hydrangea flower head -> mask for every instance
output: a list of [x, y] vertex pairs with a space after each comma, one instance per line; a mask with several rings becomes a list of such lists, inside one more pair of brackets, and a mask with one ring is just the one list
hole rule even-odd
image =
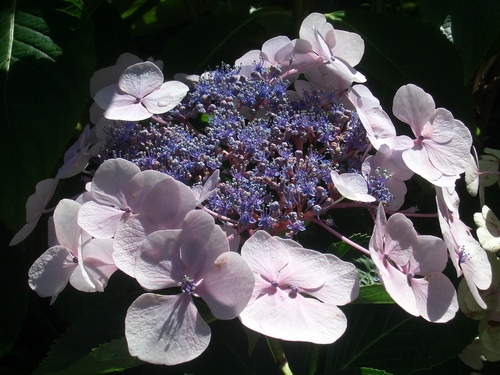
[[255, 275], [255, 288], [250, 302], [240, 315], [240, 319], [245, 326], [264, 335], [285, 340], [311, 342], [321, 344], [333, 343], [343, 334], [347, 325], [346, 317], [337, 306], [347, 304], [357, 297], [359, 289], [357, 272], [352, 264], [345, 262], [330, 254], [323, 254], [313, 250], [305, 249], [295, 241], [273, 237], [265, 231], [258, 231], [243, 244], [241, 253]]
[[105, 87], [97, 92], [94, 99], [101, 108], [105, 109], [104, 117], [112, 120], [139, 121], [149, 118], [153, 115], [167, 112], [178, 105], [190, 88], [184, 84], [177, 81], [164, 82], [163, 74], [158, 66], [151, 62], [147, 61], [133, 65], [124, 70], [117, 83]]
[[239, 254], [229, 251], [229, 243], [221, 228], [215, 225], [213, 218], [208, 214], [198, 209], [188, 212], [180, 229], [156, 231], [148, 235], [141, 248], [136, 267], [136, 277], [140, 284], [149, 291], [179, 286], [182, 293], [173, 295], [162, 295], [151, 293], [144, 294], [134, 301], [128, 310], [125, 323], [125, 330], [130, 354], [150, 363], [172, 365], [188, 361], [198, 357], [208, 346], [211, 334], [209, 327], [200, 315], [193, 301], [193, 297], [201, 297], [207, 304], [214, 317], [224, 320], [235, 318], [243, 309], [249, 300], [254, 286], [254, 280], [251, 270]]

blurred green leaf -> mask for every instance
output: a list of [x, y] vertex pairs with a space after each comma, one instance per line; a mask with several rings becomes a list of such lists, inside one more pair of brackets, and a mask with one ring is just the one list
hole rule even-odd
[[0, 5], [0, 55], [4, 57], [0, 62], [0, 125], [2, 127], [0, 169], [8, 172], [8, 180], [1, 184], [0, 192], [1, 218], [13, 229], [18, 229], [24, 222], [26, 200], [34, 191], [37, 182], [48, 177], [61, 157], [69, 139], [73, 133], [88, 97], [88, 87], [94, 64], [91, 25], [89, 17], [80, 0], [52, 0], [33, 2], [21, 0], [7, 0]]
[[85, 356], [74, 363], [66, 369], [61, 371], [47, 373], [46, 375], [77, 375], [100, 374], [106, 374], [114, 372], [120, 372], [126, 369], [142, 365], [145, 363], [129, 355], [127, 344], [125, 337], [113, 340], [108, 343], [102, 344], [98, 347], [94, 349]]
[[27, 252], [21, 251], [17, 248], [6, 248], [11, 239], [4, 225], [0, 225], [0, 249], [2, 249], [2, 260], [0, 263], [0, 299], [2, 302], [2, 307], [0, 310], [0, 357], [4, 356], [11, 349], [15, 342], [21, 329], [28, 307], [29, 289], [27, 283], [27, 274], [31, 259], [31, 252]]
[[387, 292], [382, 284], [374, 284], [370, 285], [360, 286], [360, 291], [357, 299], [351, 303], [358, 304], [394, 304], [394, 302], [390, 296]]
[[[449, 17], [451, 24], [453, 43], [462, 61], [464, 69], [464, 82], [468, 83], [479, 63], [484, 59], [488, 57], [487, 54], [500, 31], [500, 2], [496, 0], [483, 0], [479, 1], [461, 0], [447, 1], [449, 0], [420, 0], [420, 5], [424, 14], [434, 21], [443, 21], [445, 16]], [[492, 54], [498, 52], [498, 44], [495, 52], [491, 52]], [[437, 26], [441, 26], [440, 22]]]
[[472, 340], [475, 336], [477, 331], [477, 322], [467, 318], [459, 312], [453, 320], [447, 323], [434, 324], [408, 314], [398, 305], [366, 305], [349, 305], [344, 308], [348, 321], [348, 327], [343, 336], [328, 349], [325, 373], [344, 374], [353, 374], [354, 370], [364, 367], [383, 369], [388, 372], [398, 374], [408, 374], [415, 370], [429, 368], [459, 354]]
[[272, 8], [257, 11], [250, 14], [247, 9], [235, 11], [230, 14], [219, 14], [209, 17], [202, 16], [184, 28], [177, 34], [168, 40], [164, 46], [162, 57], [168, 70], [175, 73], [201, 74], [209, 68], [213, 69], [222, 62], [232, 65], [234, 61], [248, 51], [245, 47], [249, 39], [253, 39], [257, 35], [262, 35], [261, 44], [267, 40], [262, 23], [270, 22], [286, 24], [290, 19], [290, 13], [279, 8]]

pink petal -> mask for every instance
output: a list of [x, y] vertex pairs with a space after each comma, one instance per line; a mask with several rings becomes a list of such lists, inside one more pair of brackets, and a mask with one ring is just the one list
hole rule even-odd
[[196, 287], [196, 292], [206, 302], [210, 309], [212, 314], [218, 319], [226, 320], [235, 318], [246, 306], [253, 292], [255, 280], [254, 276], [247, 263], [243, 260], [239, 254], [232, 252], [227, 252], [220, 255], [215, 261], [213, 266], [199, 286]]
[[460, 266], [464, 272], [465, 277], [473, 282], [476, 287], [482, 290], [486, 290], [491, 286], [492, 276], [491, 264], [488, 259], [487, 253], [479, 244], [476, 240], [469, 236], [462, 240], [463, 260], [460, 264]]
[[410, 125], [416, 137], [420, 136], [423, 130], [424, 125], [428, 122], [435, 112], [435, 104], [432, 96], [423, 91], [420, 87], [412, 84], [401, 86], [395, 94], [393, 105], [393, 114], [400, 120]]
[[145, 215], [132, 215], [127, 217], [119, 224], [114, 237], [113, 245], [114, 249], [113, 256], [114, 261], [118, 268], [129, 276], [134, 277], [135, 273], [136, 260], [140, 247], [147, 236], [149, 234], [160, 229], [157, 224]]
[[149, 112], [147, 108], [140, 102], [139, 102], [130, 95], [126, 94], [115, 93], [113, 96], [112, 101], [103, 114], [105, 118], [110, 120], [131, 121], [141, 121], [152, 117], [153, 113]]
[[322, 287], [314, 291], [306, 291], [307, 294], [312, 296], [327, 304], [344, 305], [356, 299], [359, 293], [359, 286], [358, 273], [356, 267], [351, 263], [343, 261], [331, 254], [324, 254], [327, 258], [329, 264], [326, 281]]
[[302, 341], [323, 344], [333, 343], [343, 334], [347, 326], [347, 321], [344, 314], [334, 305], [321, 302], [312, 298], [305, 298], [300, 295], [293, 298], [279, 289], [275, 294], [262, 296], [249, 305], [240, 315], [240, 319], [245, 326], [264, 335], [288, 341]]
[[193, 193], [189, 187], [176, 180], [170, 178], [162, 181], [158, 182], [150, 192], [144, 199], [142, 212], [157, 223], [158, 229], [175, 229], [180, 228], [185, 217], [188, 212], [196, 207], [196, 199]]
[[60, 292], [65, 288], [72, 273], [78, 267], [78, 263], [73, 261], [74, 255], [62, 246], [56, 246], [50, 248], [39, 257], [30, 268], [28, 273], [29, 279], [29, 284], [30, 288], [36, 291], [39, 296], [44, 297], [51, 297], [51, 304], [54, 302]]
[[[112, 257], [113, 247], [112, 239], [92, 239], [82, 244], [82, 257], [79, 258], [79, 266], [71, 276], [70, 282], [76, 289], [87, 292], [92, 292], [97, 291], [102, 292], [106, 286], [111, 275], [118, 269], [115, 264]], [[89, 285], [82, 273], [83, 267], [94, 286]]]
[[411, 221], [402, 214], [398, 213], [392, 215], [387, 222], [385, 242], [385, 253], [398, 265], [403, 266], [407, 264], [414, 250], [418, 245], [417, 233], [416, 232]]
[[189, 87], [183, 83], [178, 81], [169, 81], [162, 84], [159, 89], [149, 94], [142, 100], [142, 104], [146, 107], [149, 112], [156, 114], [164, 113], [172, 109], [180, 103], [189, 90]]
[[157, 290], [177, 286], [177, 282], [181, 281], [186, 270], [180, 259], [181, 230], [161, 230], [149, 234], [143, 242], [137, 255], [135, 270], [135, 277], [142, 287], [148, 290]]
[[[305, 289], [315, 289], [323, 286], [328, 276], [327, 272], [331, 271], [329, 261], [325, 255], [313, 250], [296, 247], [288, 248], [289, 260], [288, 264], [280, 270], [275, 279], [281, 286], [286, 285], [293, 285]], [[278, 249], [269, 249], [268, 251], [276, 252]]]
[[379, 272], [379, 275], [387, 291], [393, 300], [401, 307], [410, 314], [416, 316], [420, 316], [420, 312], [417, 306], [415, 296], [413, 290], [409, 285], [407, 275], [395, 269], [392, 265], [388, 265], [386, 274]]
[[95, 200], [99, 203], [112, 206], [118, 209], [124, 209], [128, 207], [128, 202], [131, 198], [129, 187], [131, 181], [136, 174], [140, 173], [140, 169], [134, 164], [124, 159], [109, 159], [99, 166], [94, 176], [92, 183], [92, 193]]
[[318, 42], [316, 38], [314, 30], [316, 30], [324, 39], [326, 43], [331, 50], [335, 45], [335, 35], [333, 26], [327, 22], [326, 18], [323, 14], [317, 13], [311, 13], [304, 19], [301, 25], [299, 32], [299, 38], [308, 41], [312, 45], [315, 52], [319, 54], [321, 47]]
[[41, 181], [37, 183], [35, 193], [29, 197], [26, 203], [26, 222], [30, 222], [39, 219], [48, 202], [49, 202], [53, 195], [58, 183], [58, 180], [50, 178]]
[[70, 251], [73, 251], [76, 257], [76, 251], [78, 247], [81, 230], [77, 223], [78, 213], [81, 207], [80, 204], [72, 200], [66, 199], [62, 199], [57, 205], [53, 215], [54, 220], [55, 232], [59, 243]]
[[418, 246], [413, 251], [413, 257], [411, 261], [411, 270], [416, 274], [423, 276], [425, 276], [433, 272], [441, 272], [445, 269], [448, 258], [447, 248], [445, 242], [440, 238], [428, 235], [418, 235]]
[[155, 364], [174, 365], [189, 361], [199, 356], [207, 347], [210, 341], [211, 332], [209, 327], [200, 315], [188, 294], [163, 296], [149, 293], [138, 297], [128, 309], [125, 321], [125, 333], [130, 354], [144, 361]]
[[458, 310], [458, 302], [456, 292], [454, 287], [450, 280], [443, 274], [438, 272], [434, 272], [421, 279], [412, 279], [411, 283], [415, 296], [417, 306], [422, 317], [431, 322], [440, 323], [444, 323], [454, 318], [455, 315]]
[[222, 254], [229, 251], [229, 243], [225, 234], [218, 225], [217, 227], [212, 216], [204, 211], [198, 210], [193, 210], [188, 212], [182, 225], [182, 243], [180, 246], [180, 256], [189, 271], [188, 276], [192, 278], [197, 282], [206, 277], [207, 274], [213, 271], [213, 265], [217, 258]]
[[268, 278], [268, 282], [273, 281], [278, 275], [281, 269], [283, 269], [289, 262], [289, 258], [287, 249], [268, 233], [264, 231], [257, 231], [254, 235], [249, 238], [244, 244], [241, 250], [241, 255], [253, 272]]
[[133, 212], [138, 213], [143, 213], [143, 207], [144, 201], [147, 196], [152, 190], [158, 182], [168, 179], [172, 179], [172, 177], [160, 172], [152, 170], [147, 170], [139, 173], [134, 176], [130, 182], [129, 189], [129, 196], [128, 201], [129, 205]]
[[151, 62], [145, 61], [130, 66], [123, 72], [118, 81], [118, 85], [121, 90], [137, 99], [142, 99], [146, 96], [154, 91], [158, 90], [163, 83], [164, 79], [163, 74], [158, 66]]
[[[262, 46], [261, 50], [267, 57], [269, 62], [273, 64], [289, 64], [289, 59], [293, 49], [291, 42], [289, 38], [285, 36], [277, 36], [266, 41]], [[285, 53], [282, 57], [283, 60], [277, 60], [276, 55], [280, 52], [282, 53], [283, 50], [286, 50], [289, 54]]]
[[332, 49], [334, 56], [339, 56], [351, 66], [356, 66], [361, 60], [364, 53], [364, 42], [360, 35], [355, 33], [341, 30], [334, 29], [335, 40], [335, 44]]
[[84, 204], [80, 210], [78, 217], [78, 225], [83, 229], [94, 237], [99, 238], [112, 238], [115, 234], [117, 227], [125, 213], [124, 211], [111, 207], [102, 205], [94, 201], [91, 201]]
[[424, 178], [430, 181], [432, 180], [436, 180], [442, 177], [442, 172], [435, 168], [430, 162], [426, 146], [420, 148], [415, 148], [409, 149], [403, 152], [402, 156], [405, 163], [410, 170]]
[[259, 50], [251, 50], [241, 57], [235, 61], [235, 66], [237, 67], [241, 66], [241, 69], [240, 73], [241, 75], [249, 77], [251, 75], [254, 65], [254, 63], [259, 62], [260, 58], [260, 55], [261, 51]]

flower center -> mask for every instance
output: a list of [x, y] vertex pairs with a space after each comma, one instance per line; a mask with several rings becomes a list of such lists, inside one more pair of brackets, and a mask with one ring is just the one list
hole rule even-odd
[[193, 280], [188, 276], [184, 275], [182, 282], [178, 282], [178, 284], [180, 287], [182, 292], [184, 293], [188, 293], [189, 295], [193, 295], [196, 288], [196, 285], [194, 280]]
[[463, 246], [460, 248], [459, 257], [459, 265], [467, 262], [471, 257], [469, 253], [465, 251], [465, 246]]

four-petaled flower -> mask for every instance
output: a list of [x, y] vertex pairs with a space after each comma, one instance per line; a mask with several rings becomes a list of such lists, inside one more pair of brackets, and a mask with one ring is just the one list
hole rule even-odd
[[139, 121], [149, 118], [155, 114], [162, 114], [172, 109], [182, 100], [189, 89], [185, 84], [177, 81], [164, 82], [163, 74], [158, 66], [151, 62], [148, 61], [132, 65], [125, 70], [120, 77], [117, 84], [112, 84], [103, 88], [96, 93], [94, 100], [101, 108], [105, 109], [104, 115], [107, 119], [129, 121]]
[[264, 231], [258, 231], [244, 243], [241, 251], [242, 257], [249, 265], [255, 276], [255, 288], [250, 302], [240, 315], [240, 319], [245, 326], [255, 331], [274, 338], [293, 341], [303, 341], [321, 344], [334, 343], [344, 332], [347, 325], [346, 317], [337, 306], [349, 303], [357, 297], [359, 290], [357, 271], [353, 264], [345, 262], [330, 254], [323, 254], [316, 251], [304, 248], [295, 241], [273, 237]]
[[446, 246], [443, 240], [435, 236], [423, 235], [417, 235], [410, 220], [400, 213], [393, 214], [387, 221], [382, 203], [378, 208], [375, 226], [369, 246], [371, 256], [377, 268], [381, 280], [390, 296], [404, 309], [409, 313], [415, 316], [421, 316], [430, 322], [443, 323], [448, 321], [454, 317], [458, 309], [458, 303], [455, 288], [451, 282], [442, 272], [446, 266], [447, 258]]
[[233, 319], [243, 310], [250, 298], [254, 285], [254, 277], [249, 267], [239, 254], [229, 251], [229, 243], [222, 229], [215, 225], [213, 218], [208, 214], [200, 210], [192, 210], [186, 216], [180, 229], [162, 230], [149, 234], [141, 247], [137, 261], [135, 274], [139, 283], [147, 290], [156, 290], [180, 286], [182, 293], [174, 295], [144, 294], [134, 301], [128, 310], [125, 322], [125, 331], [130, 354], [150, 363], [172, 365], [189, 361], [199, 356], [209, 344], [211, 333], [210, 328], [198, 312], [192, 297], [201, 297], [206, 303], [215, 318], [224, 320]]
[[465, 172], [470, 163], [470, 149], [472, 145], [472, 138], [470, 132], [462, 122], [453, 118], [452, 113], [443, 108], [436, 108], [432, 97], [417, 86], [410, 84], [401, 87], [395, 94], [393, 105], [393, 113], [401, 121], [409, 124], [415, 136], [413, 147], [404, 151], [402, 157], [407, 167], [435, 185], [441, 187], [454, 185], [455, 181], [461, 173]]

